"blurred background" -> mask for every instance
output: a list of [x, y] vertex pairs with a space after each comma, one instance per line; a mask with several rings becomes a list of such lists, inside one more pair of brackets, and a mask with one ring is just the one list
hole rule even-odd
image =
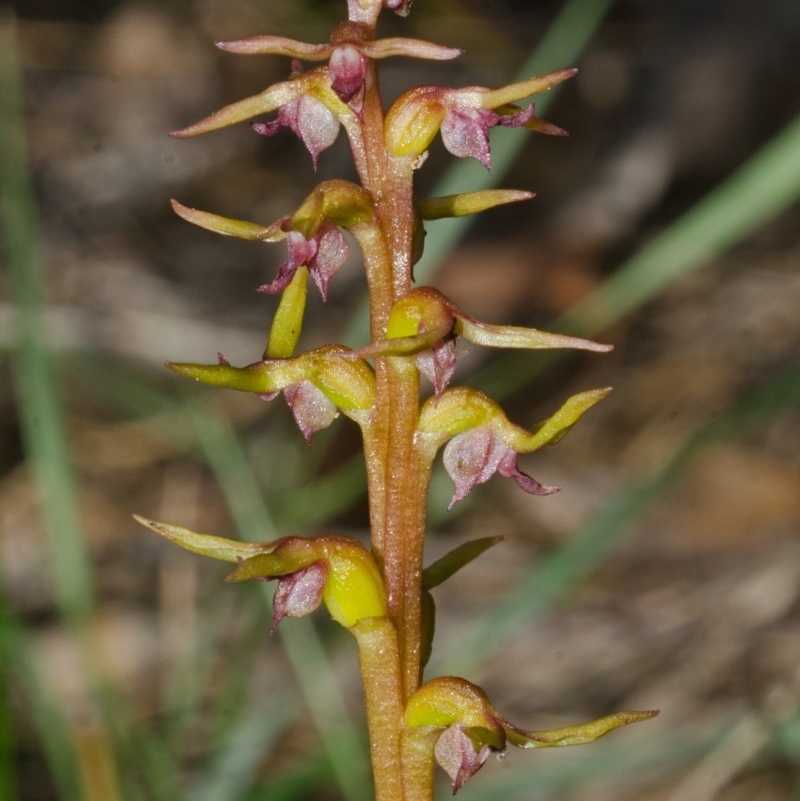
[[[480, 320], [573, 330], [615, 345], [611, 355], [514, 355], [463, 348], [459, 378], [494, 393], [517, 423], [533, 426], [575, 391], [612, 384], [616, 390], [556, 447], [522, 459], [522, 469], [564, 490], [539, 499], [496, 477], [447, 514], [451, 486], [437, 471], [430, 504], [429, 560], [470, 537], [503, 534], [507, 539], [435, 592], [440, 617], [430, 675], [449, 671], [480, 683], [511, 721], [534, 729], [565, 725], [625, 708], [661, 708], [661, 716], [587, 748], [512, 754], [489, 765], [459, 793], [464, 800], [787, 801], [800, 799], [800, 242], [800, 71], [800, 5], [794, 0], [436, 0], [418, 0], [408, 19], [384, 19], [383, 31], [466, 48], [457, 64], [383, 62], [386, 103], [412, 83], [501, 85], [521, 76], [577, 65], [580, 75], [540, 101], [541, 114], [571, 131], [569, 139], [493, 131], [494, 173], [447, 157], [438, 141], [418, 177], [419, 192], [437, 194], [489, 184], [537, 191], [534, 201], [492, 211], [467, 224], [431, 223], [418, 273]], [[275, 303], [253, 289], [273, 278], [284, 248], [217, 237], [174, 218], [168, 200], [266, 224], [293, 210], [319, 179], [352, 176], [344, 135], [321, 158], [318, 172], [291, 133], [262, 140], [244, 125], [180, 143], [165, 134], [288, 75], [285, 59], [225, 55], [212, 42], [263, 32], [322, 42], [345, 11], [340, 0], [18, 0], [0, 5], [3, 269], [0, 278], [0, 800], [59, 801], [361, 801], [371, 797], [353, 643], [321, 614], [284, 624], [271, 639], [265, 586], [224, 586], [225, 567], [175, 550], [132, 522], [132, 512], [246, 540], [331, 529], [365, 537], [367, 520], [356, 428], [343, 419], [305, 445], [283, 404], [191, 385], [162, 369], [164, 360], [247, 363], [260, 358]], [[363, 342], [364, 281], [355, 257], [333, 283], [327, 305], [311, 296], [302, 345]]]

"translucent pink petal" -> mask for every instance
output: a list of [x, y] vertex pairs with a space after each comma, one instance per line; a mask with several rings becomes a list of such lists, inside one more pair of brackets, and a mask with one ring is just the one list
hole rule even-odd
[[384, 0], [385, 7], [395, 11], [399, 16], [407, 16], [409, 13], [414, 0]]
[[333, 422], [338, 413], [338, 409], [330, 399], [310, 381], [303, 381], [288, 387], [284, 391], [284, 397], [305, 440], [309, 444], [314, 433], [327, 427]]
[[446, 446], [443, 453], [443, 464], [455, 487], [455, 492], [448, 509], [461, 500], [477, 485], [486, 482], [497, 470], [498, 466], [509, 451], [506, 445], [497, 439], [489, 426], [469, 430], [453, 437]]
[[310, 265], [312, 261], [317, 254], [318, 246], [315, 236], [312, 240], [307, 240], [302, 234], [296, 231], [289, 231], [286, 236], [288, 256], [288, 263], [295, 269], [302, 265]]
[[487, 744], [477, 752], [470, 738], [459, 724], [452, 724], [439, 737], [433, 750], [437, 761], [452, 780], [453, 795], [480, 769], [487, 759], [491, 749]]
[[273, 633], [283, 617], [299, 617], [309, 614], [315, 610], [321, 602], [324, 589], [328, 574], [328, 566], [326, 562], [320, 561], [302, 569], [279, 578], [273, 599], [273, 613], [270, 633]]
[[487, 170], [491, 169], [491, 162], [488, 135], [488, 130], [491, 125], [496, 124], [498, 115], [489, 109], [455, 105], [448, 108], [440, 129], [443, 142], [448, 151], [458, 157], [472, 157], [478, 160]]
[[330, 279], [339, 271], [346, 261], [349, 253], [349, 248], [345, 236], [334, 223], [327, 221], [319, 227], [315, 237], [316, 254], [308, 262], [311, 276], [321, 293], [324, 301], [327, 297], [327, 290]]
[[280, 265], [275, 279], [270, 283], [259, 286], [256, 291], [265, 294], [276, 294], [284, 289], [290, 284], [298, 265], [293, 264], [288, 261]]
[[272, 136], [285, 126], [295, 133], [310, 153], [314, 167], [316, 170], [318, 154], [333, 144], [338, 134], [340, 124], [337, 118], [323, 103], [310, 95], [302, 95], [279, 108], [276, 120], [263, 123], [252, 123], [251, 126], [255, 132], [265, 136]]
[[527, 106], [516, 113], [499, 115], [495, 113], [496, 119], [495, 125], [500, 125], [506, 127], [516, 127], [523, 126], [532, 119], [534, 112], [534, 104], [532, 103]]
[[561, 487], [544, 485], [519, 470], [516, 453], [503, 441], [495, 435], [489, 426], [471, 429], [452, 438], [445, 447], [443, 455], [444, 466], [455, 486], [455, 492], [448, 508], [464, 498], [476, 485], [487, 482], [495, 472], [504, 477], [511, 478], [526, 492], [536, 495], [548, 495], [559, 491]]
[[[329, 70], [331, 78], [331, 87], [341, 100], [354, 108], [352, 101], [358, 100], [364, 86], [366, 74], [366, 59], [359, 50], [352, 46], [346, 45], [335, 49], [329, 61]], [[361, 103], [357, 101], [355, 110], [360, 110]]]
[[455, 371], [456, 364], [455, 341], [445, 341], [430, 349], [423, 351], [415, 356], [415, 364], [422, 374], [433, 384], [435, 397], [439, 398], [448, 385]]
[[497, 472], [502, 476], [514, 479], [518, 486], [528, 493], [542, 496], [552, 494], [561, 490], [559, 486], [541, 484], [530, 476], [520, 471], [518, 467], [518, 463], [517, 454], [509, 450], [501, 460], [497, 468]]
[[286, 288], [291, 281], [298, 267], [302, 265], [310, 265], [317, 254], [317, 243], [313, 240], [306, 240], [300, 232], [290, 231], [286, 234], [288, 260], [279, 266], [276, 277], [273, 282], [258, 287], [257, 291], [266, 294], [276, 294]]

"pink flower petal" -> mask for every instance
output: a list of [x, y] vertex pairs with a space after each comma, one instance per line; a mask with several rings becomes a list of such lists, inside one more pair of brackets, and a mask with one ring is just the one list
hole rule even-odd
[[309, 95], [302, 95], [279, 108], [276, 120], [263, 123], [252, 123], [251, 127], [257, 133], [264, 136], [272, 136], [282, 128], [287, 127], [296, 134], [311, 155], [313, 164], [316, 170], [318, 154], [333, 144], [338, 134], [340, 123], [334, 114], [320, 101]]
[[299, 617], [309, 614], [315, 610], [321, 602], [324, 589], [328, 574], [328, 564], [322, 560], [307, 567], [279, 578], [273, 599], [273, 614], [270, 634], [274, 632], [283, 617]]
[[440, 398], [442, 393], [448, 385], [455, 371], [456, 365], [456, 344], [454, 340], [449, 340], [440, 343], [433, 348], [418, 353], [415, 357], [415, 364], [420, 371], [433, 385], [436, 399]]
[[310, 381], [305, 380], [286, 388], [283, 392], [286, 402], [292, 412], [296, 423], [308, 445], [314, 433], [327, 427], [333, 422], [338, 413], [338, 409], [330, 399]]
[[466, 781], [480, 769], [487, 759], [491, 749], [487, 744], [476, 752], [475, 747], [461, 725], [453, 724], [446, 729], [437, 740], [434, 750], [436, 760], [451, 779], [454, 796]]
[[497, 472], [502, 476], [514, 479], [518, 486], [528, 493], [541, 496], [552, 494], [560, 491], [561, 487], [553, 485], [543, 485], [528, 475], [519, 470], [518, 465], [517, 454], [509, 450], [500, 462], [497, 468]]
[[341, 100], [356, 111], [360, 111], [362, 91], [364, 87], [366, 75], [366, 59], [359, 50], [350, 45], [344, 45], [335, 49], [329, 61], [329, 70], [331, 78], [331, 87]]
[[518, 486], [528, 493], [536, 495], [548, 495], [559, 491], [561, 487], [544, 485], [519, 470], [517, 460], [517, 454], [496, 435], [488, 425], [460, 433], [451, 439], [445, 447], [443, 455], [444, 466], [455, 486], [455, 492], [448, 508], [464, 498], [476, 485], [487, 482], [495, 472], [502, 476], [514, 479]]
[[472, 157], [478, 160], [487, 170], [491, 169], [491, 164], [488, 131], [497, 116], [492, 110], [454, 104], [448, 108], [440, 129], [443, 142], [448, 151], [458, 157]]
[[320, 226], [315, 236], [316, 244], [316, 252], [314, 257], [308, 262], [311, 276], [321, 293], [324, 301], [327, 297], [327, 290], [330, 279], [339, 271], [346, 261], [349, 253], [349, 247], [344, 235], [335, 224], [328, 220]]
[[461, 500], [477, 485], [488, 481], [495, 472], [508, 450], [504, 443], [498, 441], [489, 427], [481, 427], [464, 432], [453, 437], [445, 447], [443, 455], [444, 466], [455, 486], [455, 492], [448, 509]]

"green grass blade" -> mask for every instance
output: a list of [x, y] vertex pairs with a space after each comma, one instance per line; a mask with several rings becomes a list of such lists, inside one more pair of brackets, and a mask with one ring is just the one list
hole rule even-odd
[[51, 356], [44, 337], [42, 281], [36, 249], [37, 235], [33, 193], [28, 174], [19, 66], [13, 25], [0, 25], [0, 188], [3, 228], [9, 267], [12, 298], [16, 306], [17, 343], [12, 358], [12, 371], [24, 445], [35, 478], [44, 525], [48, 537], [56, 604], [67, 620], [76, 625], [85, 620], [92, 606], [91, 570], [78, 508], [74, 476], [68, 457], [62, 410]]
[[[0, 585], [0, 798], [16, 798], [16, 775], [14, 753], [15, 742], [11, 692], [12, 688], [11, 682], [13, 674], [15, 643], [11, 613], [7, 606], [3, 589]], [[2, 580], [2, 573], [0, 573], [0, 583]]]
[[252, 705], [244, 719], [231, 731], [218, 750], [208, 773], [188, 795], [189, 801], [214, 801], [239, 798], [253, 784], [264, 755], [272, 749], [284, 728], [291, 722], [296, 706], [296, 700], [292, 694], [285, 694], [278, 697], [270, 697]]
[[642, 305], [685, 274], [705, 264], [749, 235], [800, 198], [800, 117], [799, 115], [758, 152], [682, 217], [619, 269], [595, 292], [571, 309], [560, 322], [562, 327], [595, 334]]
[[[37, 730], [58, 796], [64, 800], [80, 799], [79, 780], [76, 767], [77, 761], [64, 711], [51, 696], [41, 679], [35, 662], [30, 638], [10, 607], [1, 579], [3, 572], [0, 563], [0, 681], [0, 692], [8, 698], [15, 687], [21, 690]], [[0, 782], [0, 799], [12, 799], [18, 796], [13, 792], [14, 780], [14, 744], [10, 718], [6, 718], [3, 725], [3, 741], [0, 745]], [[11, 715], [6, 707], [0, 714]]]

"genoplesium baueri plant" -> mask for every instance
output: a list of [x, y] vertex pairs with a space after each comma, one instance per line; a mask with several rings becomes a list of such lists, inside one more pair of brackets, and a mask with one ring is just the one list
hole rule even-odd
[[[432, 646], [434, 608], [429, 591], [496, 542], [492, 537], [462, 545], [426, 569], [423, 563], [426, 505], [431, 466], [439, 450], [455, 489], [451, 506], [496, 473], [512, 479], [526, 492], [544, 496], [557, 491], [519, 470], [517, 457], [559, 440], [609, 389], [590, 390], [569, 398], [549, 418], [529, 431], [512, 423], [490, 397], [470, 387], [450, 387], [460, 339], [482, 346], [505, 348], [576, 348], [604, 352], [610, 347], [582, 339], [477, 321], [434, 288], [413, 285], [413, 267], [421, 252], [425, 221], [448, 216], [460, 216], [532, 197], [528, 191], [488, 190], [436, 198], [415, 197], [412, 182], [438, 132], [448, 152], [491, 166], [488, 130], [501, 124], [559, 136], [563, 130], [535, 116], [533, 104], [516, 104], [571, 77], [575, 70], [565, 69], [499, 88], [414, 86], [384, 111], [379, 90], [378, 60], [394, 56], [445, 61], [460, 55], [456, 49], [409, 38], [376, 38], [376, 23], [384, 7], [406, 16], [413, 0], [348, 0], [348, 20], [335, 27], [327, 44], [309, 44], [269, 34], [217, 44], [223, 51], [244, 54], [275, 54], [293, 59], [289, 78], [173, 134], [183, 139], [273, 113], [271, 121], [250, 123], [255, 132], [268, 137], [287, 127], [299, 137], [314, 162], [344, 128], [360, 183], [332, 179], [316, 186], [297, 210], [268, 225], [232, 219], [172, 203], [183, 219], [212, 231], [257, 242], [285, 241], [288, 253], [275, 278], [258, 291], [281, 295], [263, 357], [245, 367], [234, 367], [221, 357], [215, 365], [170, 363], [170, 370], [202, 382], [273, 398], [282, 393], [306, 441], [342, 413], [360, 426], [367, 469], [371, 535], [370, 550], [348, 537], [328, 533], [312, 538], [293, 536], [256, 544], [242, 543], [138, 517], [141, 523], [190, 551], [236, 565], [227, 580], [276, 580], [272, 629], [284, 618], [309, 614], [323, 602], [332, 618], [354, 634], [359, 651], [377, 801], [425, 801], [433, 798], [435, 762], [449, 774], [454, 793], [483, 765], [489, 754], [508, 747], [535, 748], [587, 743], [622, 725], [654, 716], [652, 711], [621, 712], [581, 725], [546, 731], [521, 730], [496, 711], [482, 689], [462, 678], [447, 676], [424, 682], [423, 671]], [[349, 256], [344, 230], [360, 246], [370, 298], [371, 341], [354, 350], [333, 344], [296, 354], [304, 314], [309, 277], [325, 299], [329, 283]], [[432, 395], [421, 402], [421, 375], [432, 384]]]

